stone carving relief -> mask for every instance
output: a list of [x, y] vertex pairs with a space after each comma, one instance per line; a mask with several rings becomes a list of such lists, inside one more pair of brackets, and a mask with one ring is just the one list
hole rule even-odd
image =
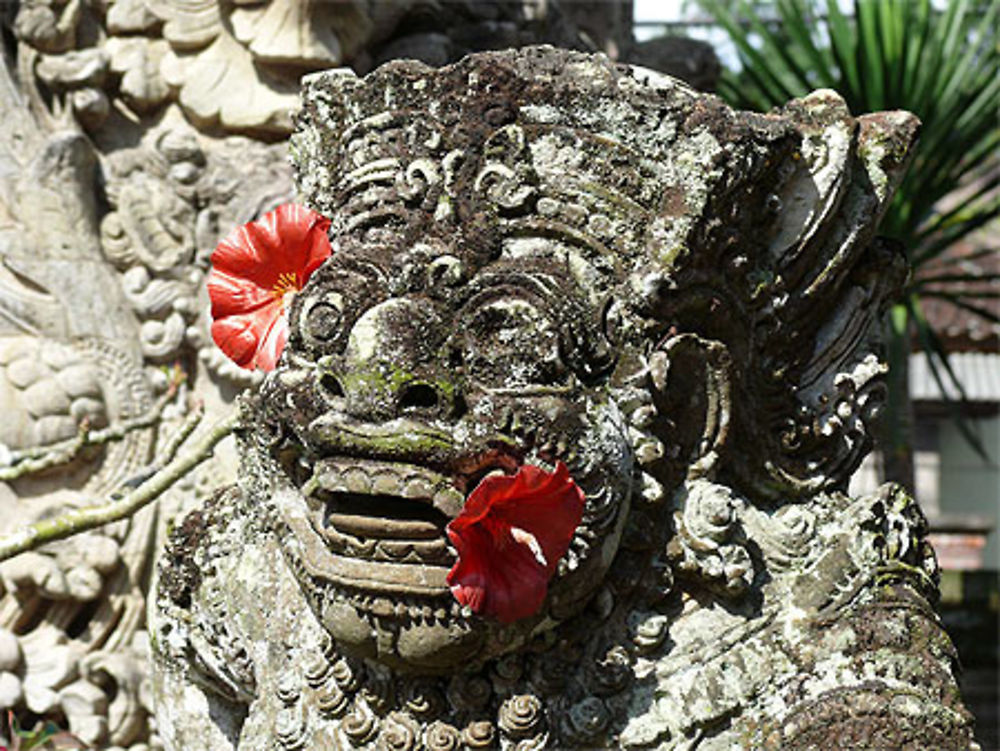
[[[167, 749], [733, 748], [976, 747], [954, 680], [955, 655], [933, 612], [937, 573], [921, 513], [911, 499], [891, 485], [864, 499], [845, 495], [846, 480], [868, 450], [882, 395], [877, 319], [901, 280], [900, 259], [873, 236], [916, 134], [916, 119], [901, 112], [852, 117], [836, 93], [819, 91], [766, 116], [735, 112], [675, 80], [584, 55], [544, 47], [476, 55], [438, 71], [415, 62], [392, 63], [363, 78], [333, 71], [308, 77], [291, 149], [300, 199], [329, 218], [332, 255], [294, 298], [288, 345], [278, 366], [241, 400], [241, 476], [177, 524], [160, 564], [151, 624], [158, 734]], [[454, 599], [448, 575], [457, 553], [445, 531], [483, 482], [530, 466], [548, 472], [563, 464], [586, 497], [583, 514], [537, 613], [507, 622]]]

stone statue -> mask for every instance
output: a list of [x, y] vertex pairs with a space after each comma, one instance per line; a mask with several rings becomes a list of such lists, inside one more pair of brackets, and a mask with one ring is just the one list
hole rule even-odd
[[905, 273], [899, 254], [873, 236], [918, 131], [915, 118], [901, 111], [852, 117], [837, 94], [821, 90], [766, 116], [736, 112], [676, 80], [580, 53], [540, 47], [475, 55], [439, 71], [414, 62], [392, 62], [365, 77], [329, 71], [308, 77], [291, 150], [301, 201], [330, 220], [331, 255], [290, 303], [288, 344], [277, 367], [241, 402], [240, 478], [177, 523], [160, 566], [150, 617], [158, 730], [167, 749], [639, 749], [976, 748], [954, 679], [956, 656], [933, 611], [937, 572], [920, 509], [896, 486], [860, 499], [845, 495], [846, 482], [868, 449], [883, 394], [878, 317]]

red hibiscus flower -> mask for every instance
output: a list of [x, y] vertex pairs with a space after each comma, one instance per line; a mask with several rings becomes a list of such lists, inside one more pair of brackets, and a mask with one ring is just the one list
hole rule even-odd
[[331, 254], [328, 233], [330, 220], [298, 204], [284, 204], [255, 221], [237, 228], [219, 243], [212, 255], [212, 267], [207, 284], [212, 306], [212, 338], [226, 355], [242, 368], [269, 370], [275, 368], [288, 337], [287, 312], [294, 294], [301, 290], [309, 277]]
[[548, 583], [555, 572], [558, 561], [566, 552], [582, 516], [585, 496], [569, 475], [566, 465], [559, 461], [553, 474], [531, 465], [523, 465], [514, 476], [488, 476], [473, 490], [460, 514], [447, 525], [447, 534], [458, 553], [458, 559], [446, 578], [456, 600], [479, 614], [493, 616], [505, 624], [536, 614], [545, 599]]

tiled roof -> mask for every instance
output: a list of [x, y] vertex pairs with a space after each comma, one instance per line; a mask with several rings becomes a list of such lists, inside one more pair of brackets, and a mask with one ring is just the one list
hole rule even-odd
[[[949, 357], [949, 361], [957, 377], [964, 387], [966, 398], [973, 402], [1000, 402], [1000, 352], [953, 352]], [[941, 392], [928, 365], [927, 360], [923, 353], [915, 353], [910, 356], [909, 369], [910, 399], [924, 401], [938, 401], [942, 399]], [[939, 372], [945, 384], [948, 396], [952, 399], [959, 399], [959, 392], [951, 386], [950, 379], [939, 368]]]
[[[950, 247], [939, 257], [920, 266], [915, 274], [914, 283], [944, 276], [952, 278], [929, 286], [926, 292], [970, 293], [967, 301], [996, 317], [1000, 316], [1000, 280], [992, 281], [987, 276], [1000, 274], [1000, 223], [996, 221]], [[1000, 351], [1000, 326], [970, 310], [959, 307], [947, 300], [924, 293], [920, 296], [924, 314], [949, 351]], [[974, 297], [976, 293], [985, 293], [994, 297]], [[993, 248], [992, 252], [986, 252], [984, 248]], [[960, 281], [954, 277], [966, 277]]]

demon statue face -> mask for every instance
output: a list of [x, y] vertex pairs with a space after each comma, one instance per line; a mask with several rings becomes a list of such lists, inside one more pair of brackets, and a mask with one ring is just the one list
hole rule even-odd
[[[299, 295], [292, 310], [287, 365], [269, 378], [260, 395], [274, 416], [274, 454], [288, 473], [289, 493], [279, 505], [290, 535], [288, 552], [302, 568], [304, 591], [334, 639], [346, 649], [405, 669], [448, 668], [511, 650], [536, 631], [579, 611], [598, 587], [617, 549], [631, 494], [633, 459], [626, 422], [606, 383], [615, 363], [605, 317], [612, 299], [582, 240], [548, 236], [542, 227], [523, 226], [518, 237], [485, 225], [487, 203], [475, 208], [482, 218], [467, 228], [441, 208], [429, 214], [401, 203], [376, 220], [363, 222], [337, 236], [333, 256]], [[515, 603], [500, 607], [499, 618], [480, 618], [454, 599], [446, 577], [455, 560], [444, 527], [461, 513], [468, 495], [490, 474], [513, 475], [525, 464], [552, 471], [561, 461], [586, 497], [583, 518], [550, 586], [545, 607], [507, 624], [518, 611]], [[505, 586], [494, 566], [487, 572], [486, 597]], [[415, 206], [441, 196], [411, 196]]]
[[[284, 356], [243, 406], [244, 477], [180, 525], [162, 566], [155, 620], [162, 733], [179, 748], [418, 748], [715, 747], [753, 734], [806, 732], [768, 724], [766, 696], [790, 675], [823, 675], [783, 694], [786, 719], [823, 696], [826, 647], [810, 628], [858, 616], [841, 596], [850, 581], [862, 592], [880, 568], [899, 560], [922, 575], [899, 585], [927, 599], [934, 574], [918, 509], [893, 489], [857, 502], [841, 492], [868, 448], [884, 370], [876, 351], [879, 312], [901, 278], [898, 255], [872, 237], [915, 136], [916, 120], [902, 112], [852, 118], [836, 94], [820, 91], [769, 115], [738, 113], [671, 80], [576, 53], [534, 48], [474, 56], [446, 69], [394, 62], [364, 78], [327, 72], [308, 78], [291, 150], [303, 201], [330, 220], [331, 255], [293, 299]], [[949, 715], [954, 737], [969, 732], [966, 721]], [[207, 721], [181, 721], [179, 704]]]

